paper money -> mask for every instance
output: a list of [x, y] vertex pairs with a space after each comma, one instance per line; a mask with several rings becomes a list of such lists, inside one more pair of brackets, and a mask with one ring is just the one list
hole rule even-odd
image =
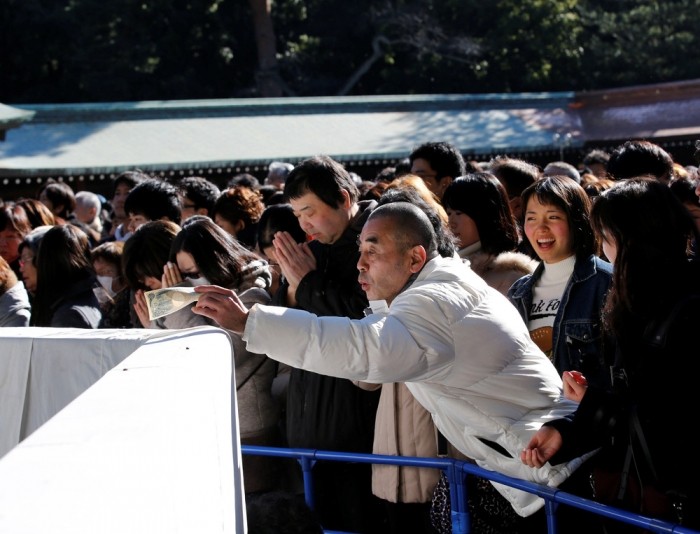
[[189, 304], [195, 302], [199, 299], [200, 293], [195, 293], [194, 287], [170, 287], [148, 291], [144, 292], [150, 320], [154, 320], [161, 317], [171, 314], [183, 308]]

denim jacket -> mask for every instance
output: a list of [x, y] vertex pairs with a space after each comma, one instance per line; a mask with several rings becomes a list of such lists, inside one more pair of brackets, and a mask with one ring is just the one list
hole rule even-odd
[[[604, 300], [612, 280], [612, 264], [593, 255], [583, 258], [577, 258], [572, 275], [565, 288], [553, 325], [553, 346], [552, 356], [554, 364], [560, 374], [568, 370], [577, 370], [583, 373], [591, 385], [595, 384], [603, 388], [609, 384], [609, 367], [614, 359], [614, 343], [608, 338], [603, 342], [601, 315]], [[544, 264], [540, 264], [532, 275], [527, 275], [517, 280], [511, 287], [508, 293], [508, 297], [518, 310], [527, 325], [533, 300], [533, 287], [540, 278], [544, 270]]]

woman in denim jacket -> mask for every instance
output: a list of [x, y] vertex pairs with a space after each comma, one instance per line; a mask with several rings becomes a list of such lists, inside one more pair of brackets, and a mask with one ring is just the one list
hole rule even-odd
[[[614, 264], [614, 283], [605, 303], [604, 330], [614, 335], [618, 345], [612, 386], [605, 388], [587, 387], [566, 376], [564, 390], [570, 398], [581, 400], [576, 412], [564, 418], [546, 422], [535, 434], [521, 455], [521, 460], [530, 467], [552, 466], [597, 448], [602, 448], [592, 459], [594, 499], [656, 518], [683, 524], [697, 532], [700, 527], [700, 464], [695, 460], [697, 445], [694, 435], [697, 416], [697, 378], [700, 373], [700, 360], [697, 353], [697, 328], [700, 323], [700, 262], [691, 259], [689, 243], [697, 239], [698, 233], [688, 212], [666, 185], [651, 177], [638, 177], [619, 181], [595, 201], [592, 213], [593, 227], [602, 240], [605, 254]], [[606, 533], [632, 532], [631, 527], [612, 521], [606, 523]]]
[[522, 277], [511, 286], [507, 296], [518, 310], [529, 328], [532, 338], [549, 357], [560, 373], [575, 371], [582, 373], [590, 384], [604, 386], [609, 383], [609, 366], [614, 357], [614, 345], [610, 339], [605, 339], [601, 327], [601, 310], [612, 279], [612, 265], [595, 255], [598, 243], [590, 225], [591, 201], [581, 186], [568, 177], [553, 176], [540, 179], [522, 192], [522, 204], [525, 208], [523, 228], [526, 238], [541, 262], [533, 274]]

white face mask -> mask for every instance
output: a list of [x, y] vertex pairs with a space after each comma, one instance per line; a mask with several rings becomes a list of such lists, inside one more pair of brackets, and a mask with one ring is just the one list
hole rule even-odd
[[186, 277], [186, 278], [192, 285], [193, 286], [206, 285], [210, 285], [210, 283], [207, 279], [206, 277], [202, 277], [196, 278]]
[[111, 298], [116, 294], [112, 289], [113, 276], [99, 276], [98, 274], [97, 279], [98, 281], [107, 292]]

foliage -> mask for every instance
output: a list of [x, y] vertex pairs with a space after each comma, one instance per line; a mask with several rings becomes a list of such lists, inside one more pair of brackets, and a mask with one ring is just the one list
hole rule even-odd
[[[470, 0], [274, 0], [272, 5], [279, 73], [289, 95], [463, 93], [582, 90], [695, 78], [700, 68], [698, 0]], [[0, 6], [0, 71], [3, 77], [0, 100], [7, 103], [123, 101], [261, 96], [256, 84], [257, 61], [255, 36], [249, 3], [233, 0], [5, 0]]]
[[697, 15], [700, 4], [697, 0], [666, 0], [662, 2], [646, 0], [603, 0], [596, 2], [586, 2], [582, 9], [582, 22], [585, 32], [586, 40], [583, 73], [587, 78], [587, 83], [582, 81], [582, 87], [615, 87], [696, 78], [700, 69], [700, 50], [698, 39], [700, 35], [700, 19]]
[[222, 87], [248, 87], [254, 75], [256, 57], [255, 46], [246, 6], [220, 0], [121, 0], [117, 2], [98, 0], [66, 0], [41, 2], [37, 0], [6, 0], [0, 12], [5, 29], [0, 62], [4, 83], [0, 91], [0, 100], [12, 102], [76, 102], [192, 98], [207, 98], [221, 96]]

